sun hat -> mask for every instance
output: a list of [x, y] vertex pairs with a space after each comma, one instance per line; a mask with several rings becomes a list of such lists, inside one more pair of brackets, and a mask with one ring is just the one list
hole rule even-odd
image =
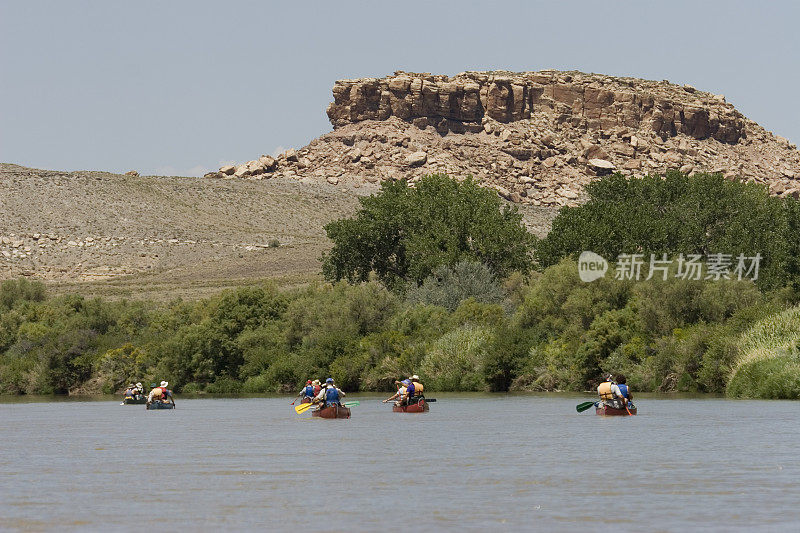
[[168, 386], [168, 382], [166, 381], [162, 381], [160, 384], [161, 387], [166, 387]]
[[135, 386], [138, 388], [142, 388], [143, 386], [141, 382], [137, 382]]
[[411, 384], [410, 380], [406, 379], [407, 380], [404, 380], [400, 383], [407, 386]]
[[419, 376], [417, 375], [412, 375], [410, 379], [413, 381], [417, 381], [419, 380]]
[[334, 382], [333, 378], [330, 377], [326, 379], [326, 383], [332, 383]]

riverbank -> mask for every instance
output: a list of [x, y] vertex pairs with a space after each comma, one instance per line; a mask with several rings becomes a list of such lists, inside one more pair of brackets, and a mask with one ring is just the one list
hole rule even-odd
[[740, 337], [758, 320], [781, 312], [791, 304], [784, 292], [760, 292], [752, 283], [731, 281], [709, 283], [681, 280], [629, 282], [603, 278], [591, 284], [579, 282], [576, 262], [566, 260], [527, 280], [512, 277], [502, 283], [489, 278], [491, 301], [465, 300], [451, 309], [393, 294], [378, 284], [316, 284], [301, 288], [279, 288], [273, 285], [240, 288], [193, 302], [139, 302], [87, 299], [75, 294], [49, 297], [42, 286], [25, 281], [3, 283], [0, 289], [0, 388], [1, 394], [67, 394], [75, 396], [118, 393], [129, 383], [169, 381], [176, 393], [296, 393], [307, 379], [333, 377], [344, 391], [393, 391], [395, 380], [418, 373], [429, 391], [592, 391], [604, 374], [626, 374], [633, 391], [724, 393], [738, 358]]

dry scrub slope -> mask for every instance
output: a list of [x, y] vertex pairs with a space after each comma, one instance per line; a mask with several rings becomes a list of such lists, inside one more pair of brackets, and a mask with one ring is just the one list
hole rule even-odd
[[[32, 169], [10, 164], [0, 164], [0, 280], [23, 276], [46, 281], [54, 292], [75, 290], [85, 294], [115, 297], [166, 299], [178, 296], [194, 298], [225, 288], [273, 279], [282, 284], [304, 283], [319, 278], [319, 257], [330, 245], [322, 227], [331, 220], [351, 215], [358, 207], [358, 196], [376, 192], [379, 185], [363, 183], [333, 185], [324, 181], [278, 178], [265, 181], [173, 177], [133, 176], [96, 172], [62, 172]], [[527, 208], [523, 211], [532, 231], [543, 234], [552, 220], [554, 210]]]

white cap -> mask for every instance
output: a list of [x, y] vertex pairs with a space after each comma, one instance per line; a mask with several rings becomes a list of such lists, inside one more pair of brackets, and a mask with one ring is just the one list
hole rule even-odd
[[160, 384], [161, 387], [166, 387], [168, 386], [168, 382], [166, 381], [162, 381]]
[[419, 376], [418, 375], [414, 375], [409, 379], [414, 380], [419, 380]]

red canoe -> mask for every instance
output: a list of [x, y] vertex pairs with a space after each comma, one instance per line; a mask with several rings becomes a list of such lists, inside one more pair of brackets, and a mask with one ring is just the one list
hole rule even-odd
[[341, 406], [334, 405], [320, 409], [312, 410], [312, 416], [316, 417], [332, 419], [337, 418], [350, 418], [351, 412], [349, 408]]
[[[629, 416], [628, 410], [623, 408], [619, 409], [605, 405], [601, 403], [599, 406], [596, 406], [596, 414], [603, 416]], [[629, 407], [630, 415], [637, 415], [637, 409], [635, 406], [630, 408]]]
[[423, 398], [417, 403], [409, 405], [393, 406], [393, 412], [418, 413], [429, 412], [429, 405]]

